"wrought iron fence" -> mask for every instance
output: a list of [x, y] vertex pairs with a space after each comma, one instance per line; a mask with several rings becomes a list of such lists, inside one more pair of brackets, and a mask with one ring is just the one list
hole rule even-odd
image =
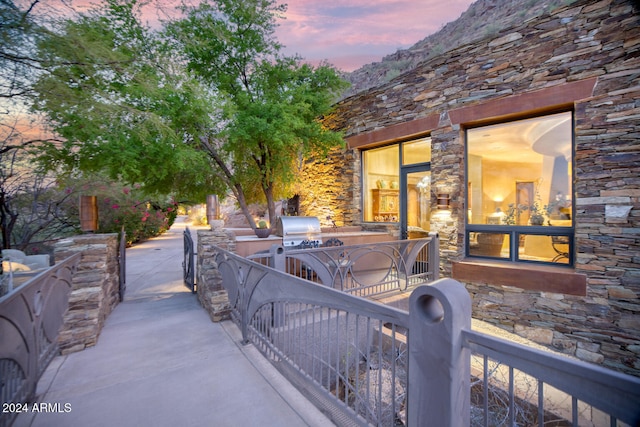
[[344, 246], [334, 246], [304, 249], [279, 249], [275, 247], [268, 253], [255, 254], [248, 258], [298, 277], [308, 280], [354, 295], [364, 297], [401, 290], [406, 290], [414, 285], [437, 280], [439, 273], [439, 242], [438, 235], [434, 233], [428, 238]]
[[124, 299], [124, 295], [126, 290], [126, 233], [123, 228], [119, 236], [118, 265], [119, 263], [119, 300], [121, 303]]
[[[496, 338], [471, 330], [471, 302], [465, 287], [452, 279], [442, 279], [425, 286], [419, 286], [411, 293], [409, 313], [305, 280], [219, 249], [214, 255], [232, 306], [232, 317], [240, 327], [245, 341], [253, 343], [281, 372], [338, 425], [420, 426], [427, 425], [550, 425], [601, 425], [603, 419], [607, 425], [637, 425], [640, 420], [640, 379], [575, 360]], [[533, 384], [534, 393], [527, 395], [523, 392], [526, 383]], [[272, 255], [273, 264], [282, 263], [284, 258]], [[568, 395], [569, 403], [561, 400], [561, 393]]]
[[4, 408], [0, 414], [0, 427], [11, 426], [18, 412], [11, 409], [10, 405], [21, 405], [32, 400], [38, 380], [58, 350], [57, 337], [63, 322], [63, 316], [68, 307], [68, 300], [72, 287], [71, 279], [82, 254], [77, 253], [36, 276], [0, 299], [0, 400]]
[[471, 350], [472, 400], [471, 425], [483, 426], [506, 425], [538, 426], [557, 425], [590, 426], [640, 426], [640, 380], [601, 367], [536, 349], [518, 346], [513, 343], [470, 331], [464, 331], [464, 345]]
[[195, 278], [195, 253], [193, 237], [188, 227], [186, 227], [183, 233], [184, 251], [183, 261], [182, 265], [183, 269], [183, 280], [185, 285], [190, 289], [192, 293], [196, 293]]
[[407, 378], [406, 365], [407, 353], [406, 334], [408, 323], [408, 313], [367, 300], [281, 272], [220, 249], [216, 255], [216, 261], [232, 306], [232, 317], [242, 330], [244, 341], [253, 342], [268, 359], [313, 402], [324, 410], [339, 425], [394, 425], [395, 420], [405, 417]]

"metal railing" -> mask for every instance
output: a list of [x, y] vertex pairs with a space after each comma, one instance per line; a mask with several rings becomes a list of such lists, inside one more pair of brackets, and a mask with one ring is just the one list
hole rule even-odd
[[408, 327], [408, 316], [406, 312], [361, 298], [284, 273], [220, 249], [214, 256], [232, 307], [232, 317], [242, 330], [243, 339], [254, 344], [279, 370], [338, 425], [392, 425], [396, 417], [404, 417], [407, 377], [406, 367], [407, 349], [405, 333]]
[[[410, 412], [415, 418], [409, 418], [409, 425], [424, 425], [415, 420], [439, 419], [438, 425], [510, 426], [539, 426], [548, 425], [599, 426], [640, 425], [640, 379], [563, 355], [526, 346], [471, 330], [471, 302], [465, 287], [451, 278], [430, 286], [416, 288], [410, 299], [410, 327], [411, 333], [409, 365], [412, 373], [409, 391], [409, 406], [414, 405], [418, 412]], [[420, 400], [417, 396], [432, 396], [426, 400]], [[421, 368], [413, 369], [414, 364]]]
[[0, 400], [4, 408], [0, 414], [0, 427], [6, 427], [12, 424], [18, 412], [12, 409], [10, 405], [23, 404], [32, 400], [35, 393], [38, 380], [58, 350], [57, 338], [68, 304], [69, 295], [72, 289], [72, 276], [82, 255], [78, 253], [44, 271], [0, 299]]
[[[254, 344], [281, 372], [338, 425], [420, 426], [429, 425], [509, 425], [543, 425], [552, 419], [559, 425], [600, 425], [602, 418], [609, 425], [636, 425], [640, 420], [640, 379], [615, 372], [600, 367], [471, 331], [471, 301], [465, 287], [452, 279], [441, 279], [427, 286], [419, 286], [411, 293], [409, 313], [314, 283], [218, 249], [215, 259], [232, 307], [232, 317], [242, 330], [243, 339]], [[534, 384], [535, 394], [525, 395], [522, 386], [528, 383]], [[561, 398], [560, 393], [568, 393], [569, 404]]]
[[473, 421], [479, 426], [514, 425], [543, 426], [566, 420], [573, 426], [599, 426], [640, 425], [640, 380], [611, 370], [552, 353], [516, 345], [510, 342], [471, 331], [463, 333], [464, 345], [471, 350], [472, 389], [478, 415], [483, 414]]
[[255, 254], [247, 258], [296, 276], [354, 295], [364, 297], [395, 291], [404, 291], [415, 285], [436, 280], [439, 274], [439, 242], [438, 235], [434, 233], [427, 239], [404, 240], [346, 246], [336, 246], [291, 250], [276, 246], [268, 253]]
[[195, 251], [193, 238], [188, 227], [186, 227], [183, 233], [184, 254], [182, 266], [183, 268], [183, 280], [185, 285], [190, 289], [192, 293], [196, 293], [195, 278]]

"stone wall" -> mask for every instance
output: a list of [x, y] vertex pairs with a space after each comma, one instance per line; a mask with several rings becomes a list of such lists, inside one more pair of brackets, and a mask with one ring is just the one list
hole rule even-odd
[[217, 268], [215, 257], [216, 247], [218, 247], [231, 252], [235, 252], [235, 235], [230, 231], [223, 229], [221, 221], [217, 221], [212, 224], [211, 230], [197, 230], [197, 254], [196, 279], [198, 300], [203, 307], [209, 314], [212, 321], [216, 322], [228, 319], [231, 309], [228, 298], [227, 292], [224, 288], [221, 275]]
[[119, 302], [118, 234], [86, 234], [59, 240], [54, 247], [54, 254], [55, 260], [62, 260], [78, 252], [83, 253], [80, 262], [72, 280], [73, 288], [69, 300], [69, 308], [65, 314], [64, 321], [58, 340], [62, 354], [74, 352], [95, 345], [107, 317]]
[[337, 149], [330, 152], [325, 159], [310, 159], [306, 162], [302, 171], [304, 178], [294, 190], [300, 197], [300, 216], [315, 216], [319, 218], [322, 226], [332, 226], [332, 220], [339, 226], [356, 224], [360, 217], [360, 205], [354, 203], [356, 184], [359, 180], [360, 173], [359, 162], [359, 153], [354, 150], [345, 150]]
[[[468, 118], [469, 109], [482, 110], [486, 122], [573, 109], [575, 120], [574, 190], [575, 218], [575, 271], [587, 276], [587, 295], [580, 297], [555, 293], [527, 291], [510, 287], [476, 283], [466, 284], [473, 297], [474, 316], [586, 360], [640, 376], [640, 154], [640, 15], [630, 0], [579, 0], [573, 4], [503, 31], [496, 36], [446, 53], [393, 80], [388, 84], [342, 101], [336, 114], [330, 116], [331, 126], [344, 131], [352, 147], [344, 151], [346, 160], [353, 159], [352, 165], [332, 166], [333, 170], [353, 170], [353, 179], [340, 183], [342, 190], [332, 187], [331, 192], [354, 196], [351, 210], [354, 214], [360, 210], [359, 163], [355, 142], [359, 136], [367, 136], [368, 142], [385, 143], [384, 136], [376, 139], [376, 135], [392, 135], [385, 142], [402, 140], [398, 129], [412, 129], [408, 134], [429, 133], [432, 138], [432, 180], [436, 191], [449, 193], [451, 197], [451, 219], [441, 223], [441, 257], [445, 273], [450, 272], [452, 263], [464, 257], [465, 198], [465, 125], [478, 124], [479, 118]], [[318, 179], [315, 174], [302, 187]]]

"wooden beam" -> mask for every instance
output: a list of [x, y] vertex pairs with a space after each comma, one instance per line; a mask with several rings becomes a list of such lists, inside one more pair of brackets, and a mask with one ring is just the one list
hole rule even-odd
[[528, 290], [580, 296], [586, 296], [587, 286], [587, 276], [576, 272], [572, 269], [568, 268], [520, 263], [503, 263], [486, 261], [474, 261], [467, 260], [452, 263], [452, 277], [460, 282], [480, 283], [498, 286], [510, 286]]

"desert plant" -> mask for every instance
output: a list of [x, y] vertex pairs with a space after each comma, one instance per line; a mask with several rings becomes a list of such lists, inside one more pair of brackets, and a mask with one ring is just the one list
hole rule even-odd
[[101, 189], [106, 192], [99, 199], [99, 231], [107, 233], [123, 230], [127, 233], [127, 243], [131, 244], [140, 241], [162, 234], [170, 227], [177, 214], [177, 205], [171, 200], [163, 201], [151, 200], [136, 186], [130, 187], [113, 184], [109, 187]]

